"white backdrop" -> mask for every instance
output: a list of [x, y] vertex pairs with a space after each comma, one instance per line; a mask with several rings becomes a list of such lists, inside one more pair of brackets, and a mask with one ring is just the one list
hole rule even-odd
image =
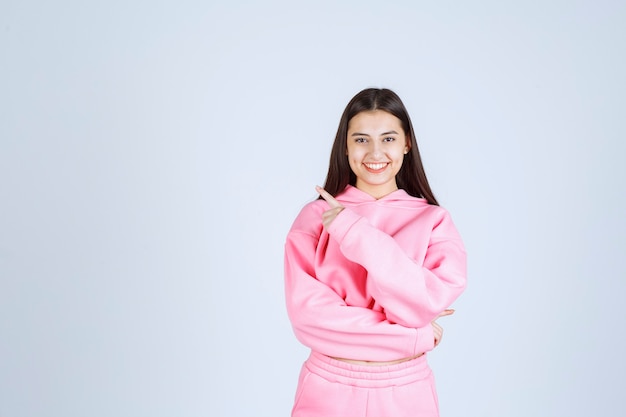
[[455, 305], [458, 313], [442, 321], [446, 337], [429, 358], [438, 382], [442, 416], [490, 417], [619, 415], [621, 411], [626, 344], [624, 317], [626, 224], [624, 142], [626, 6], [621, 1], [395, 1], [295, 2], [263, 1], [111, 1], [105, 2], [4, 0], [0, 12], [0, 416], [288, 416], [300, 366], [308, 352], [293, 337], [283, 302], [282, 253], [285, 234], [301, 206], [316, 196], [312, 187], [324, 181], [331, 144], [342, 109], [357, 91], [372, 86], [393, 88], [404, 100], [415, 124], [427, 172], [439, 201], [451, 212], [469, 252], [469, 289]]

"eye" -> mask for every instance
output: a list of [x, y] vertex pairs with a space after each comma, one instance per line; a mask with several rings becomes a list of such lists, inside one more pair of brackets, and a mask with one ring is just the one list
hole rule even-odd
[[395, 141], [395, 138], [393, 137], [385, 137], [383, 140], [383, 142], [391, 142]]
[[367, 139], [363, 137], [358, 137], [353, 140], [357, 143], [366, 143], [367, 141]]

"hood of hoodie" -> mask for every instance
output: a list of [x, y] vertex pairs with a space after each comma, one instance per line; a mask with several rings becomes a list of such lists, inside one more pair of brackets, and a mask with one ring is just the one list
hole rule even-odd
[[368, 203], [375, 203], [387, 205], [387, 206], [408, 207], [412, 208], [428, 206], [429, 205], [426, 199], [414, 197], [410, 195], [403, 189], [399, 189], [392, 192], [379, 199], [377, 199], [365, 192], [349, 184], [341, 193], [336, 196], [337, 200], [349, 206], [353, 206]]

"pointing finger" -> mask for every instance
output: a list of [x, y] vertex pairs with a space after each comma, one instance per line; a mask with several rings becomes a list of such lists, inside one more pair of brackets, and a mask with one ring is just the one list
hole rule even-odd
[[456, 311], [453, 309], [447, 309], [445, 310], [436, 317], [438, 318], [451, 315]]
[[336, 200], [333, 196], [326, 191], [326, 190], [319, 186], [316, 186], [315, 189], [330, 206], [332, 208], [344, 207], [343, 206], [343, 205]]

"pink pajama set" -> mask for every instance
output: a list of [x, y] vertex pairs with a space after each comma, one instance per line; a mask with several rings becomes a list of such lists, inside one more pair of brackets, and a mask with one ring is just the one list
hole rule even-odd
[[304, 365], [299, 379], [292, 417], [366, 417], [439, 416], [433, 376], [427, 363], [427, 355], [393, 365], [356, 365], [331, 358], [343, 358], [362, 361], [386, 362], [414, 356], [432, 350], [434, 346], [434, 335], [431, 322], [461, 294], [466, 285], [466, 255], [462, 241], [447, 211], [439, 206], [429, 205], [424, 199], [412, 197], [401, 188], [378, 200], [350, 185], [335, 198], [345, 206], [327, 230], [321, 225], [322, 213], [330, 207], [324, 200], [317, 200], [306, 205], [294, 221], [285, 242], [285, 286], [287, 310], [297, 339], [312, 351]]

